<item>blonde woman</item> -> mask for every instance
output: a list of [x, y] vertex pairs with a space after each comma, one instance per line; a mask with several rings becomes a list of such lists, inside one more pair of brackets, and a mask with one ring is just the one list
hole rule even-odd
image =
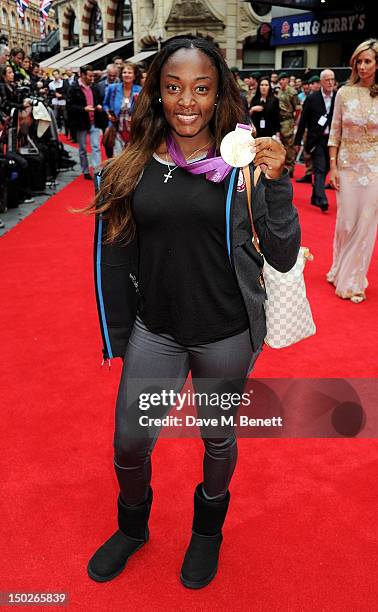
[[335, 285], [337, 296], [359, 303], [366, 299], [365, 290], [369, 284], [366, 277], [373, 252], [377, 229], [378, 201], [378, 90], [377, 77], [378, 39], [369, 39], [358, 46], [351, 57], [350, 64], [352, 71], [349, 81], [337, 93], [329, 140], [330, 164], [330, 183], [337, 189], [337, 216], [333, 248], [333, 264], [327, 275], [327, 280]]

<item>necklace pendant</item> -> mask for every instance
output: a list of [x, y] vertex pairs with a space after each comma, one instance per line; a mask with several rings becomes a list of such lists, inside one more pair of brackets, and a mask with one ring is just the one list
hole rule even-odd
[[167, 183], [170, 178], [171, 180], [172, 176], [172, 171], [173, 170], [169, 169], [168, 173], [164, 175], [165, 178], [164, 183]]

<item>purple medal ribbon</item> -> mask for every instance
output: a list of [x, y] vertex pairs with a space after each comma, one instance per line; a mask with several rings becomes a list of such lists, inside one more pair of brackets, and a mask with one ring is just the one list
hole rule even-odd
[[[221, 156], [214, 157], [215, 153], [215, 148], [213, 147], [208, 151], [206, 159], [191, 163], [188, 163], [183, 155], [179, 145], [170, 133], [167, 138], [167, 146], [169, 155], [175, 164], [193, 174], [202, 174], [206, 173], [206, 179], [218, 183], [222, 181], [229, 173], [233, 167], [226, 163]], [[251, 130], [251, 126], [243, 124], [237, 124], [237, 128]]]

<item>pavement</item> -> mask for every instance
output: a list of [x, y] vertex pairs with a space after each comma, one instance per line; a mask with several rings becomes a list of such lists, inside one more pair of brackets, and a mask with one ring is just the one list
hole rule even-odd
[[5, 213], [1, 212], [0, 217], [5, 222], [5, 227], [0, 229], [0, 238], [9, 231], [43, 204], [50, 198], [61, 190], [81, 174], [78, 149], [75, 147], [65, 144], [64, 147], [71, 154], [71, 158], [76, 162], [76, 166], [72, 169], [59, 172], [55, 184], [51, 186], [46, 186], [44, 194], [32, 196], [36, 199], [32, 204], [21, 203], [18, 207], [9, 209]]

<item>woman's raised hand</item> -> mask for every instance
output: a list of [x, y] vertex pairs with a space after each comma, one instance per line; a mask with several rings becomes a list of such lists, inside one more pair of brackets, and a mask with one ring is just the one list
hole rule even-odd
[[267, 178], [276, 179], [281, 177], [284, 167], [286, 156], [286, 151], [281, 142], [269, 137], [262, 137], [255, 140], [256, 155], [254, 159], [254, 164], [260, 166], [263, 173], [265, 173]]

